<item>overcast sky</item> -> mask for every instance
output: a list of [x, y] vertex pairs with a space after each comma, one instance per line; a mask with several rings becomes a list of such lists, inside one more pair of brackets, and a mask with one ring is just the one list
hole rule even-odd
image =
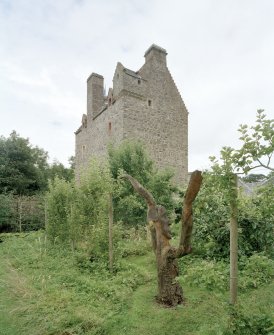
[[153, 42], [166, 49], [168, 66], [179, 89], [189, 112], [189, 170], [209, 167], [208, 156], [218, 153], [222, 146], [238, 146], [238, 127], [241, 123], [254, 124], [257, 109], [265, 109], [269, 118], [274, 118], [274, 0], [84, 0], [0, 0], [0, 135], [7, 136], [14, 130], [48, 152], [51, 160], [57, 159], [66, 165], [69, 156], [74, 155], [74, 132], [80, 125], [82, 114], [86, 112], [86, 80], [92, 72], [103, 74], [107, 88], [112, 85], [112, 79], [117, 61], [136, 72], [144, 62], [143, 54]]

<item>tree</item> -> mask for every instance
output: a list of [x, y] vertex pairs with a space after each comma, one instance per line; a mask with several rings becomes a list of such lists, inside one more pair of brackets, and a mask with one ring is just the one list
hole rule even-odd
[[30, 144], [29, 140], [21, 137], [14, 130], [7, 139], [1, 135], [0, 142], [0, 193], [8, 192], [12, 192], [19, 195], [29, 195], [46, 189], [47, 185], [46, 170], [48, 166], [47, 161], [48, 155], [42, 148], [34, 147]]
[[129, 181], [138, 194], [145, 199], [148, 208], [147, 215], [147, 220], [151, 234], [152, 246], [156, 256], [158, 279], [158, 293], [157, 300], [158, 302], [168, 306], [175, 306], [184, 302], [183, 291], [180, 284], [175, 280], [179, 273], [177, 259], [182, 257], [190, 253], [192, 249], [191, 244], [191, 239], [193, 223], [192, 212], [192, 205], [199, 191], [202, 181], [201, 171], [196, 171], [192, 173], [188, 188], [185, 195], [184, 199], [182, 217], [182, 225], [179, 245], [177, 248], [170, 246], [171, 233], [170, 235], [169, 224], [170, 224], [166, 209], [162, 206], [157, 204], [151, 193], [146, 189], [135, 179], [129, 175], [125, 175], [122, 177]]
[[267, 177], [263, 174], [248, 174], [247, 176], [243, 177], [242, 178], [243, 181], [247, 183], [250, 183], [264, 181]]
[[266, 117], [263, 110], [257, 110], [257, 117], [255, 126], [240, 125], [239, 131], [241, 135], [240, 139], [243, 143], [241, 148], [237, 150], [230, 147], [223, 147], [220, 153], [220, 160], [216, 159], [216, 157], [210, 157], [213, 173], [219, 176], [222, 176], [221, 181], [222, 186], [226, 193], [230, 206], [230, 286], [230, 302], [235, 305], [237, 298], [237, 277], [238, 237], [238, 229], [237, 214], [238, 210], [237, 199], [237, 174], [246, 174], [251, 170], [261, 167], [273, 171], [274, 169], [271, 165], [271, 161], [274, 149], [274, 120], [268, 119]]
[[[48, 179], [53, 180], [54, 180], [55, 177], [62, 178], [67, 181], [71, 181], [73, 179], [74, 175], [74, 169], [71, 167], [68, 168], [63, 165], [63, 164], [56, 160], [48, 167], [47, 174]], [[69, 159], [71, 166], [72, 164], [70, 160], [71, 158]]]
[[116, 187], [113, 195], [114, 211], [114, 221], [121, 221], [125, 224], [132, 225], [144, 225], [146, 221], [146, 202], [136, 194], [130, 185], [120, 178], [120, 175], [125, 173], [130, 175], [135, 178], [152, 193], [157, 203], [162, 205], [167, 209], [168, 213], [172, 213], [175, 204], [173, 194], [177, 192], [177, 188], [172, 185], [173, 172], [168, 170], [157, 170], [153, 162], [149, 157], [143, 146], [140, 142], [128, 141], [124, 141], [120, 146], [116, 147], [110, 146], [108, 151], [109, 157], [109, 165], [112, 177], [116, 182]]
[[274, 150], [274, 119], [267, 119], [263, 109], [259, 109], [257, 113], [256, 121], [254, 126], [240, 125], [239, 131], [241, 135], [239, 139], [242, 141], [242, 145], [240, 149], [236, 150], [228, 147], [223, 148], [222, 160], [230, 160], [232, 169], [237, 173], [246, 174], [250, 171], [259, 167], [274, 171], [274, 166], [272, 166], [272, 158]]

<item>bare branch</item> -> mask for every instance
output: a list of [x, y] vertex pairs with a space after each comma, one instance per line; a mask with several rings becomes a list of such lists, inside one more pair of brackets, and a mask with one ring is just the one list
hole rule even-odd
[[124, 179], [125, 179], [129, 180], [136, 192], [145, 199], [149, 207], [152, 206], [156, 206], [156, 203], [153, 197], [150, 192], [143, 187], [138, 181], [131, 176], [127, 174], [126, 174], [121, 177]]
[[272, 171], [274, 171], [274, 168], [271, 168], [269, 165], [269, 161], [267, 165], [263, 164], [258, 158], [257, 160], [259, 163], [260, 164], [259, 167], [263, 167]]

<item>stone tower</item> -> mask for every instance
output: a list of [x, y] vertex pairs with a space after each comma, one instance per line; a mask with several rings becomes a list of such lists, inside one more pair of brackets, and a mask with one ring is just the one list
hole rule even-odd
[[79, 129], [75, 132], [76, 138], [76, 177], [79, 178], [81, 170], [86, 167], [91, 157], [106, 155], [108, 142], [112, 142], [115, 146], [126, 139], [138, 139], [144, 143], [151, 157], [159, 168], [170, 167], [174, 169], [177, 182], [181, 185], [186, 182], [188, 170], [188, 112], [166, 64], [166, 50], [153, 44], [145, 53], [145, 64], [136, 72], [126, 68], [121, 63], [117, 64], [113, 79], [113, 88], [109, 89], [108, 94], [104, 96], [104, 77], [93, 72], [87, 80], [87, 114], [82, 115], [82, 123]]

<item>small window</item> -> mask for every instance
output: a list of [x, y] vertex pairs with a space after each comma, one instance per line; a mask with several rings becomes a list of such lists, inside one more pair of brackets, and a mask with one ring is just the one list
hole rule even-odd
[[150, 100], [148, 100], [148, 106], [151, 106], [152, 105], [152, 101]]
[[117, 79], [119, 79], [119, 74], [117, 74]]
[[108, 131], [110, 135], [111, 133], [112, 125], [110, 121], [108, 124]]
[[86, 149], [86, 145], [82, 145], [82, 160], [84, 158], [84, 154]]
[[141, 84], [141, 80], [139, 78], [138, 80], [138, 84], [140, 85]]

